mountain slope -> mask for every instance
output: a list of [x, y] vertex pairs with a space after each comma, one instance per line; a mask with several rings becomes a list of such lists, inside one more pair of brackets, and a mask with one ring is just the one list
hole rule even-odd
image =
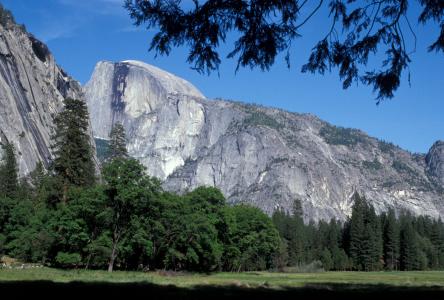
[[53, 118], [63, 107], [63, 99], [67, 97], [84, 99], [82, 89], [79, 83], [67, 75], [56, 63], [47, 46], [25, 31], [23, 26], [15, 24], [12, 15], [0, 5], [0, 143], [8, 142], [13, 143], [16, 149], [20, 174], [25, 175], [34, 169], [36, 162], [42, 161], [47, 168], [53, 155], [50, 149], [50, 137], [53, 126]]
[[[157, 74], [133, 60], [119, 63], [99, 62], [91, 79], [85, 87], [88, 104], [91, 112], [94, 133], [97, 137], [106, 138], [113, 123], [118, 120], [124, 124], [129, 140], [129, 153], [140, 160], [147, 168], [149, 173], [164, 180], [164, 187], [170, 190], [183, 192], [201, 185], [217, 186], [222, 190], [230, 202], [249, 202], [270, 214], [278, 207], [290, 210], [294, 199], [301, 199], [306, 219], [328, 219], [332, 217], [343, 219], [350, 215], [352, 203], [350, 197], [356, 190], [371, 200], [377, 211], [383, 211], [391, 207], [410, 210], [416, 214], [425, 214], [435, 217], [444, 216], [444, 206], [442, 168], [444, 157], [434, 150], [428, 155], [413, 155], [393, 145], [373, 138], [358, 130], [335, 127], [312, 115], [292, 113], [280, 110], [227, 101], [205, 99], [196, 88], [173, 75]], [[187, 88], [178, 88], [183, 83]]]

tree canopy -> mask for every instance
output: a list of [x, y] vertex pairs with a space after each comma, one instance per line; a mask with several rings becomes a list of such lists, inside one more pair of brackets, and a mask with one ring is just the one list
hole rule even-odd
[[[328, 1], [318, 0], [315, 5], [306, 0], [210, 0], [202, 1], [194, 0], [192, 6], [181, 0], [125, 0], [125, 7], [137, 26], [144, 25], [149, 29], [158, 30], [151, 41], [150, 49], [167, 56], [173, 47], [189, 46], [189, 53], [187, 60], [198, 72], [207, 73], [218, 69], [221, 61], [218, 49], [221, 43], [226, 43], [228, 34], [235, 33], [237, 38], [232, 49], [226, 58], [237, 58], [237, 67], [258, 67], [263, 70], [267, 70], [273, 65], [278, 54], [285, 53], [285, 61], [290, 67], [290, 50], [296, 39], [301, 37], [301, 28], [307, 24], [317, 12], [328, 5], [329, 19], [325, 28], [319, 28], [326, 33], [313, 48], [307, 63], [302, 66], [302, 72], [318, 73], [323, 74], [332, 68], [337, 68], [345, 90], [354, 82], [372, 86], [377, 95], [377, 103], [394, 96], [394, 92], [400, 85], [402, 73], [408, 71], [412, 53], [416, 48], [416, 37], [413, 26], [411, 2], [417, 2], [421, 8], [416, 20], [423, 24], [432, 22], [440, 27], [440, 33], [429, 47], [429, 51], [444, 52], [444, 2], [440, 0], [332, 0]], [[385, 57], [379, 69], [371, 70], [367, 68], [369, 58], [381, 51]]]

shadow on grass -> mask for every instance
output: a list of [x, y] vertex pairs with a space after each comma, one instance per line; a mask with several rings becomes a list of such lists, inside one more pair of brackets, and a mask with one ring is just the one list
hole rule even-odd
[[396, 286], [386, 285], [369, 285], [347, 284], [311, 284], [298, 288], [285, 288], [275, 289], [267, 287], [252, 288], [239, 286], [214, 286], [204, 285], [185, 288], [169, 285], [168, 286], [145, 283], [76, 282], [64, 283], [56, 283], [49, 281], [2, 281], [0, 285], [0, 294], [19, 296], [42, 296], [46, 299], [54, 297], [60, 299], [75, 297], [80, 300], [93, 294], [100, 295], [99, 299], [114, 298], [122, 298], [126, 300], [135, 293], [143, 296], [147, 299], [257, 299], [330, 299], [334, 298], [341, 299], [354, 299], [358, 300], [369, 299], [378, 300], [382, 297], [392, 299], [397, 296], [403, 299], [444, 299], [444, 287], [437, 286], [427, 287]]

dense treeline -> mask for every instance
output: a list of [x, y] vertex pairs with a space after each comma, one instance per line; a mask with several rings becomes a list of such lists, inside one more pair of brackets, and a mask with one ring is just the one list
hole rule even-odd
[[415, 217], [407, 213], [396, 216], [393, 210], [378, 216], [367, 202], [356, 193], [351, 218], [343, 224], [337, 220], [303, 223], [301, 201], [295, 201], [292, 214], [277, 210], [271, 218], [256, 208], [244, 205], [228, 206], [218, 188], [201, 187], [182, 195], [164, 192], [158, 179], [146, 175], [145, 168], [136, 160], [128, 157], [124, 127], [118, 123], [111, 129], [108, 154], [100, 170], [96, 170], [88, 130], [88, 114], [85, 104], [80, 100], [66, 99], [65, 108], [55, 119], [56, 128], [52, 140], [55, 157], [48, 171], [39, 163], [27, 178], [19, 179], [14, 146], [8, 143], [3, 144], [3, 158], [0, 164], [0, 253], [26, 261], [64, 268], [76, 268], [140, 270], [167, 269], [205, 272], [218, 271], [239, 271], [296, 268], [303, 271], [306, 265], [327, 270], [419, 270], [444, 268], [444, 226], [442, 222], [425, 217]]
[[18, 180], [14, 146], [7, 143], [3, 146], [4, 150], [3, 160], [0, 166], [0, 254], [5, 254], [29, 262], [36, 262], [58, 267], [67, 268], [121, 269], [155, 269], [188, 270], [205, 272], [219, 270], [233, 271], [260, 270], [271, 268], [274, 254], [279, 244], [279, 235], [270, 218], [257, 208], [243, 205], [228, 206], [221, 192], [214, 188], [200, 187], [181, 196], [163, 191], [158, 180], [146, 175], [144, 167], [136, 160], [128, 157], [126, 150], [124, 129], [119, 123], [111, 131], [108, 158], [103, 164], [99, 176], [95, 169], [88, 131], [88, 113], [82, 101], [66, 99], [64, 111], [55, 119], [56, 129], [52, 138], [55, 158], [48, 172], [40, 162], [27, 180]]
[[283, 240], [277, 266], [281, 269], [291, 266], [299, 266], [307, 264], [313, 261], [320, 261], [325, 270], [349, 270], [368, 271], [391, 270], [425, 270], [444, 269], [444, 224], [439, 220], [434, 220], [429, 217], [421, 216], [414, 216], [408, 212], [400, 213], [397, 217], [392, 209], [377, 216], [374, 209], [366, 200], [355, 193], [353, 197], [354, 203], [351, 218], [345, 222], [341, 223], [334, 219], [329, 222], [321, 221], [316, 224], [312, 222], [304, 224], [301, 215], [300, 202], [295, 200], [295, 208], [292, 215], [279, 210], [273, 214], [272, 218]]

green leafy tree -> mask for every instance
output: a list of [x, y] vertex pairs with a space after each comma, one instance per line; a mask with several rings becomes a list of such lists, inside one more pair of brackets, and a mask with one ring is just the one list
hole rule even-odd
[[280, 241], [279, 234], [272, 222], [270, 218], [257, 208], [252, 207], [245, 205], [238, 205], [231, 208], [235, 221], [233, 225], [232, 236], [232, 242], [239, 250], [239, 255], [233, 259], [231, 269], [233, 271], [263, 270], [272, 267], [273, 263], [273, 257], [279, 246]]
[[130, 232], [131, 225], [134, 217], [140, 216], [143, 212], [148, 218], [150, 211], [150, 203], [155, 196], [160, 192], [160, 182], [150, 177], [145, 174], [145, 168], [135, 159], [116, 158], [105, 164], [103, 171], [103, 177], [105, 181], [106, 209], [108, 216], [112, 247], [109, 261], [108, 270], [113, 271], [115, 261], [126, 235]]
[[218, 189], [210, 187], [200, 187], [179, 198], [168, 195], [168, 199], [166, 209], [163, 208], [161, 220], [163, 233], [159, 237], [161, 241], [157, 248], [165, 267], [177, 270], [184, 269], [198, 271], [213, 271], [221, 269], [224, 263], [222, 257], [225, 251], [227, 257], [231, 255], [231, 249], [223, 247], [230, 243], [230, 234], [231, 230], [226, 209], [225, 199], [223, 195]]
[[14, 203], [11, 213], [7, 228], [8, 235], [6, 248], [9, 255], [24, 261], [33, 262], [45, 263], [52, 260], [52, 251], [55, 241], [56, 211], [47, 209], [43, 206], [36, 206], [31, 199], [23, 199]]
[[59, 252], [56, 257], [55, 260], [56, 262], [59, 266], [67, 268], [68, 267], [77, 267], [81, 262], [81, 258], [80, 254], [76, 253], [71, 253]]
[[56, 234], [56, 239], [55, 252], [60, 253], [64, 257], [67, 255], [79, 255], [81, 260], [72, 265], [62, 263], [57, 261], [57, 256], [54, 262], [63, 267], [76, 267], [82, 264], [87, 268], [92, 267], [96, 268], [106, 266], [108, 262], [111, 248], [111, 240], [109, 237], [109, 223], [106, 204], [106, 197], [103, 185], [98, 185], [90, 188], [74, 187], [69, 190], [67, 204], [57, 207]]
[[93, 155], [90, 138], [88, 131], [89, 121], [89, 116], [86, 103], [81, 100], [67, 98], [64, 102], [64, 110], [57, 115], [54, 121], [56, 127], [54, 135], [52, 136], [54, 153], [53, 169], [63, 184], [63, 200], [66, 200], [69, 186], [92, 186], [95, 182], [95, 165], [93, 159]]
[[198, 212], [186, 211], [193, 208], [184, 203], [180, 206], [184, 209], [181, 214], [178, 210], [176, 220], [170, 220], [171, 225], [167, 226], [168, 240], [165, 258], [164, 260], [165, 266], [176, 270], [185, 269], [199, 271], [212, 271], [217, 270], [220, 264], [223, 248], [218, 239], [218, 233], [211, 219], [204, 214]]

